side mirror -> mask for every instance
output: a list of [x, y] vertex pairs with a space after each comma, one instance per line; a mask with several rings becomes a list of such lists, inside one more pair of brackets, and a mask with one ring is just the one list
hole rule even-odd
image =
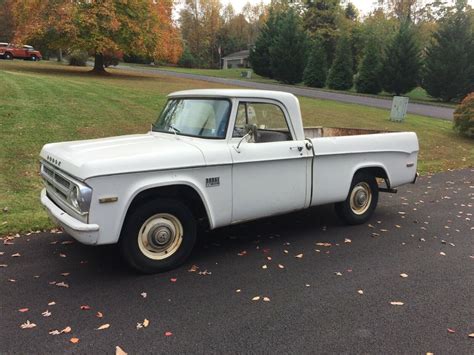
[[248, 138], [256, 137], [257, 135], [257, 128], [256, 124], [246, 124], [244, 128], [246, 133], [240, 140], [235, 149], [238, 153], [240, 153], [240, 149], [239, 149], [242, 142]]

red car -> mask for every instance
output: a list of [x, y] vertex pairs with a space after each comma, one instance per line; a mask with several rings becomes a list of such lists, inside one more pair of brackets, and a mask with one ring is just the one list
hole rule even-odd
[[21, 59], [37, 61], [42, 59], [42, 55], [39, 51], [34, 49], [32, 46], [26, 45], [17, 45], [4, 43], [0, 43], [0, 57], [9, 60], [16, 58]]

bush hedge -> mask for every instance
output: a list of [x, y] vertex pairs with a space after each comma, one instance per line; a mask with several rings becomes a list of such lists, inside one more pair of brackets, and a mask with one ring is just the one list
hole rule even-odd
[[464, 98], [460, 105], [456, 109], [454, 113], [454, 120], [453, 122], [455, 131], [464, 136], [474, 139], [474, 91]]

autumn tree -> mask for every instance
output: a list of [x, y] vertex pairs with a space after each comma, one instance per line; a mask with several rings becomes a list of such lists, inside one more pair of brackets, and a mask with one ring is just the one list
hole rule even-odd
[[53, 0], [49, 1], [35, 0], [16, 0], [13, 4], [13, 11], [16, 24], [15, 40], [24, 41], [33, 38], [48, 38], [51, 44], [59, 48], [66, 46], [72, 49], [85, 50], [95, 57], [93, 72], [104, 73], [104, 55], [112, 53], [121, 52], [165, 58], [176, 61], [181, 51], [177, 29], [172, 25], [171, 12], [173, 4], [172, 0], [130, 0], [126, 2], [119, 0], [87, 1], [73, 0]]
[[0, 25], [0, 42], [11, 42], [13, 37], [14, 25], [14, 19], [12, 15], [12, 0], [0, 0], [0, 18], [1, 16]]

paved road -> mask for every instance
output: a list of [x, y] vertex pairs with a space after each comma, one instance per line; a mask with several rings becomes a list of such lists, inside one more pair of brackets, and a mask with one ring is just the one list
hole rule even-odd
[[[176, 72], [154, 68], [133, 67], [124, 65], [119, 65], [116, 69], [136, 71], [153, 74], [157, 74], [182, 78], [201, 80], [215, 83], [224, 84], [264, 90], [272, 90], [290, 92], [299, 96], [337, 101], [357, 104], [391, 110], [391, 100], [386, 99], [331, 92], [315, 89], [294, 86], [275, 84], [262, 83], [243, 80], [221, 78], [185, 73]], [[411, 113], [446, 120], [452, 120], [454, 111], [452, 108], [414, 103], [409, 103], [408, 112]]]
[[[0, 245], [0, 326], [0, 353], [81, 353], [114, 352], [117, 345], [129, 353], [159, 352], [208, 353], [241, 352], [264, 353], [435, 353], [472, 354], [474, 342], [467, 334], [474, 333], [474, 256], [473, 239], [474, 169], [422, 177], [416, 185], [404, 188], [396, 195], [382, 195], [380, 204], [370, 224], [353, 227], [341, 226], [328, 206], [216, 231], [205, 236], [187, 264], [172, 272], [151, 276], [137, 275], [122, 265], [114, 247], [88, 247], [76, 243], [68, 244], [71, 238], [63, 234], [38, 234], [12, 239], [13, 245]], [[68, 334], [48, 335], [48, 331], [68, 328], [73, 328]], [[28, 320], [36, 324], [34, 328], [21, 330], [20, 325]], [[145, 318], [149, 320], [149, 327], [137, 329], [137, 323], [143, 323]], [[96, 330], [101, 324], [111, 324], [109, 329]], [[70, 344], [70, 338], [78, 338], [80, 343]], [[189, 272], [193, 264], [199, 267], [196, 272]], [[52, 313], [48, 318], [41, 315], [47, 310]], [[393, 301], [405, 303], [401, 306], [391, 305]], [[91, 310], [81, 310], [81, 306], [89, 306]]]

